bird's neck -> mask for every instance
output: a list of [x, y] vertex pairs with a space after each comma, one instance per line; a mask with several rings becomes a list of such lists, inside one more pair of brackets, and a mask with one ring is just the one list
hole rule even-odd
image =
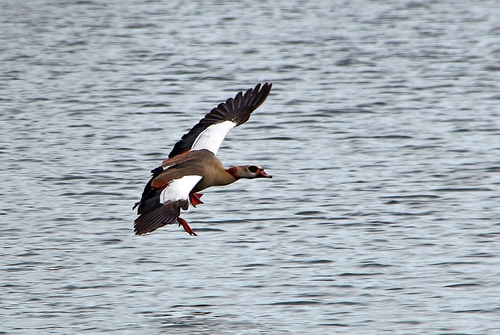
[[[239, 173], [239, 167], [237, 166], [233, 166], [235, 167], [231, 167], [225, 170], [227, 172], [226, 177], [227, 178], [229, 182], [228, 184], [229, 184], [236, 181], [236, 180], [241, 179], [241, 177]], [[230, 180], [232, 181], [229, 181]]]

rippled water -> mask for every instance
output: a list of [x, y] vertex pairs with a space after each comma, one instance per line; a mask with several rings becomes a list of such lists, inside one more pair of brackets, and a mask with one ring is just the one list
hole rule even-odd
[[[0, 5], [0, 170], [2, 178], [0, 213], [1, 264], [0, 334], [62, 333], [149, 334], [491, 334], [500, 332], [500, 206], [500, 4], [496, 1], [429, 2], [411, 1], [237, 1], [233, 2], [135, 1], [2, 1]], [[134, 237], [132, 207], [154, 167], [165, 158], [175, 141], [217, 103], [264, 80], [273, 82], [273, 92], [248, 123], [231, 131], [218, 156], [227, 164], [260, 163], [275, 177], [271, 180], [245, 181], [205, 192], [205, 204], [183, 215], [200, 236], [192, 238], [177, 226], [167, 226], [148, 236]]]

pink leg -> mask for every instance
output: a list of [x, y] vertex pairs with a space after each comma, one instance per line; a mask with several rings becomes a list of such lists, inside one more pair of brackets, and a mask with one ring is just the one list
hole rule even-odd
[[203, 194], [199, 193], [194, 193], [194, 192], [190, 194], [189, 197], [191, 204], [195, 207], [199, 204], [203, 204], [203, 202], [199, 199], [201, 198]]
[[184, 229], [188, 234], [192, 235], [197, 236], [197, 235], [191, 228], [185, 220], [179, 217], [177, 219], [179, 223], [179, 227], [180, 226], [182, 225]]

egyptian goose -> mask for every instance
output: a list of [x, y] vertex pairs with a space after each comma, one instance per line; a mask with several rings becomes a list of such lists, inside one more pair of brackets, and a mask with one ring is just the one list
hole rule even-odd
[[135, 221], [134, 227], [136, 236], [152, 232], [164, 225], [178, 223], [183, 226], [184, 230], [191, 235], [196, 235], [185, 220], [179, 217], [181, 209], [187, 210], [190, 202], [193, 207], [204, 202], [200, 201], [201, 191], [212, 186], [228, 185], [242, 178], [273, 178], [263, 168], [257, 165], [250, 165], [236, 166], [226, 169], [216, 155], [219, 148], [225, 137], [231, 129], [244, 123], [248, 120], [252, 112], [264, 102], [271, 90], [272, 84], [268, 83], [262, 85], [258, 84], [255, 88], [242, 92], [215, 107], [175, 144], [167, 159], [158, 167], [152, 170], [152, 176], [143, 191], [141, 200], [136, 204], [138, 217]]

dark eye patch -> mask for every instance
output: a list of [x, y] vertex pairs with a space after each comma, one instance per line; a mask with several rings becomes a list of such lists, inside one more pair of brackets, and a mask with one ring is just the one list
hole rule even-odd
[[256, 166], [249, 166], [248, 168], [250, 172], [254, 173], [258, 171], [258, 167]]

